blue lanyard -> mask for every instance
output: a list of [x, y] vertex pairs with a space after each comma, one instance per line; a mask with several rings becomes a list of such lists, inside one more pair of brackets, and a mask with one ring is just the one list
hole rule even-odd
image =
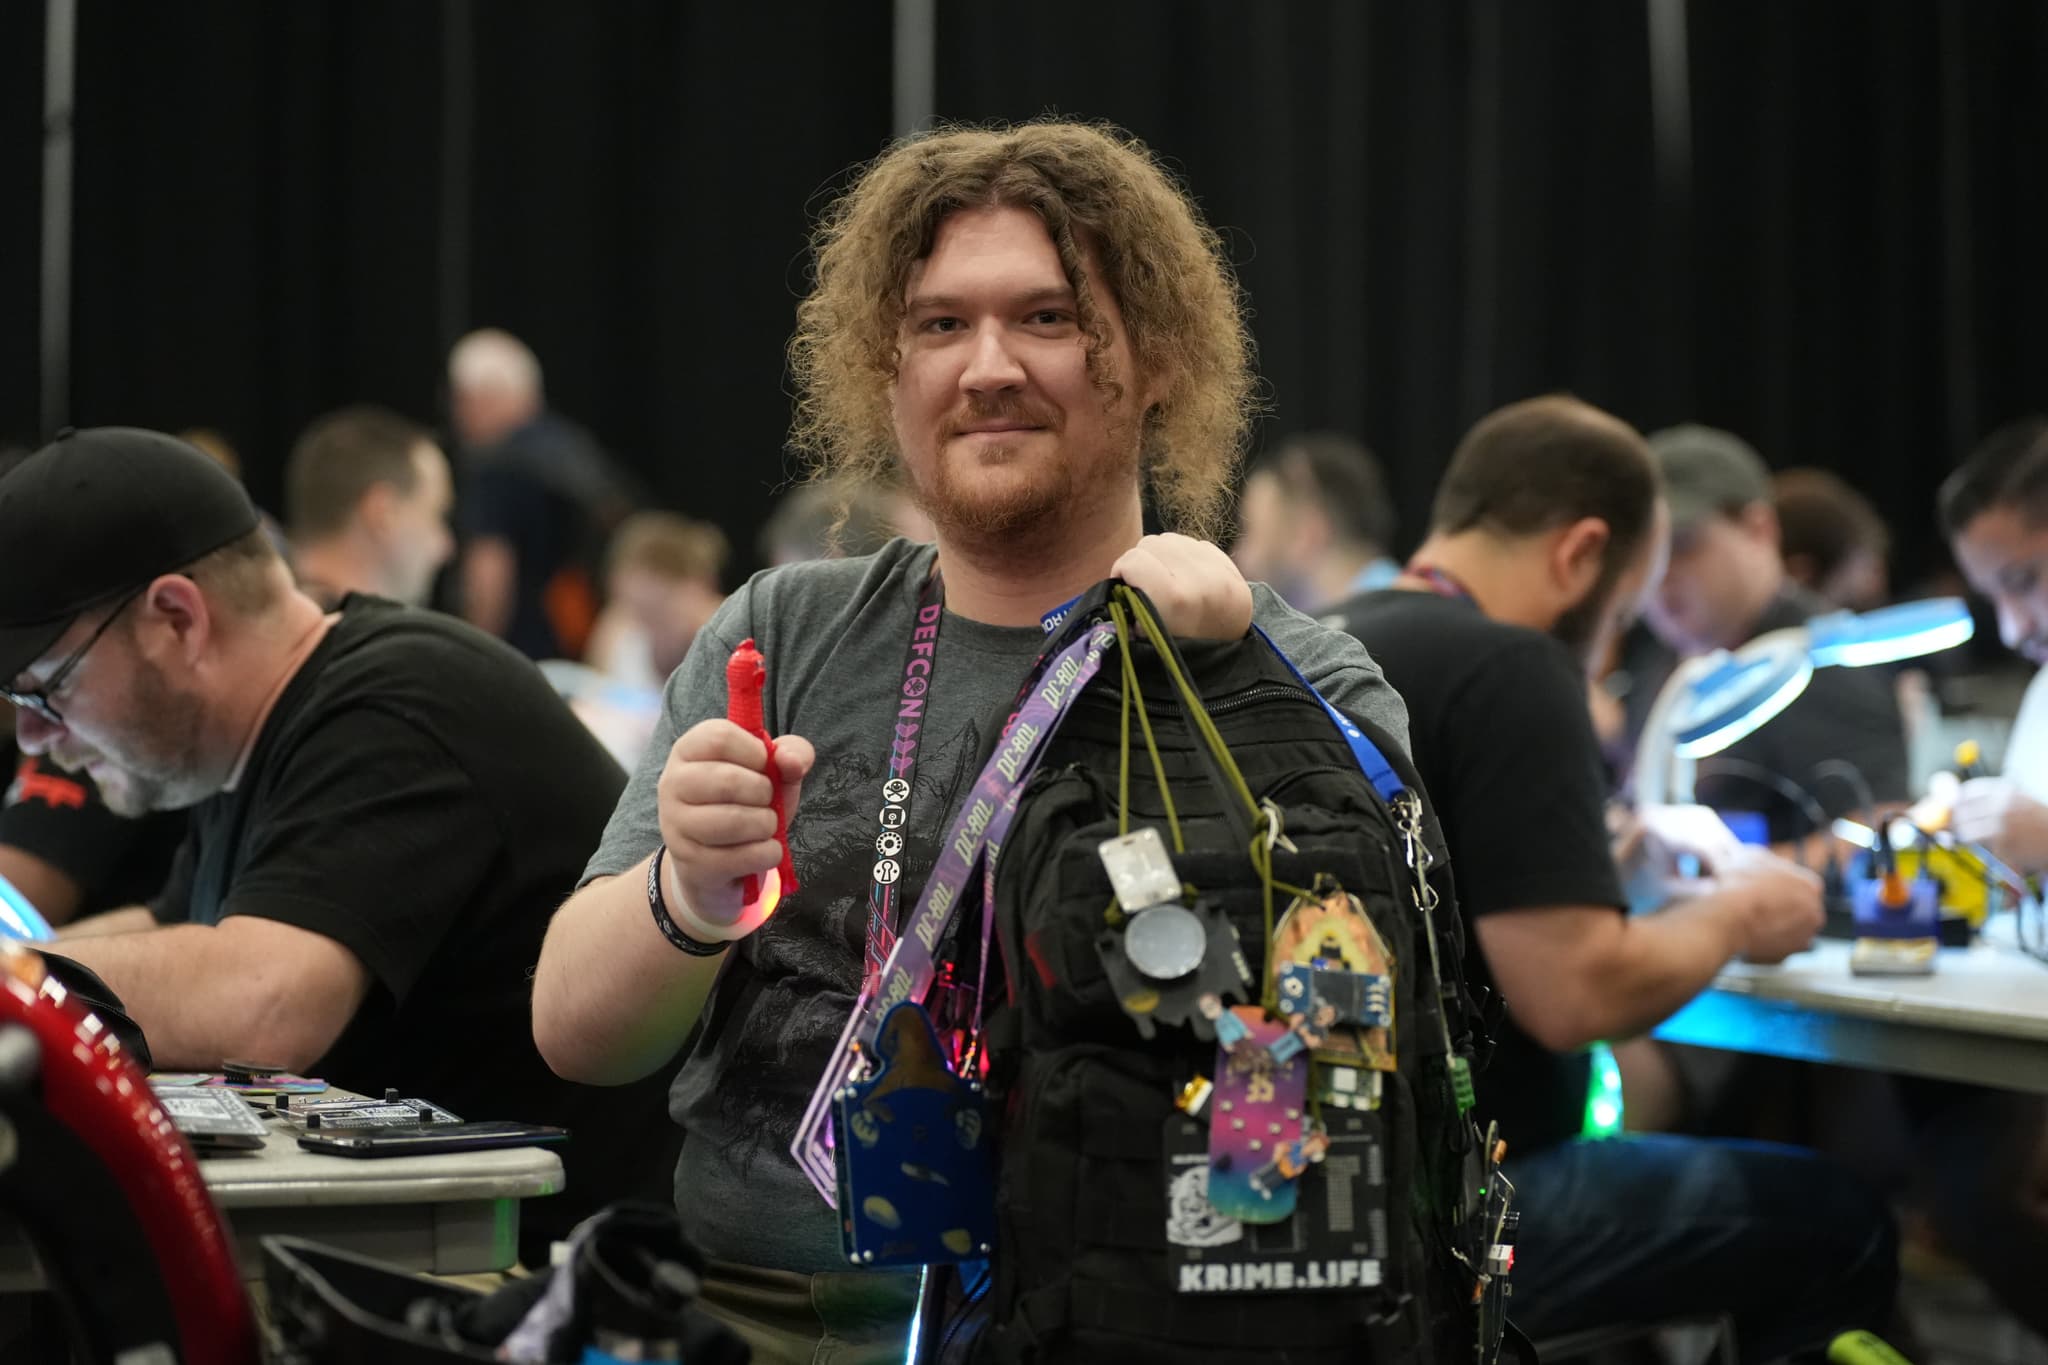
[[1253, 629], [1323, 709], [1345, 739], [1361, 771], [1382, 798], [1391, 804], [1407, 785], [1381, 751], [1361, 729], [1333, 706], [1309, 681], [1266, 631], [1255, 623]]
[[1041, 631], [1048, 636], [1055, 634], [1061, 627], [1074, 607], [1087, 594], [1079, 594], [1069, 599], [1061, 605], [1041, 615]]

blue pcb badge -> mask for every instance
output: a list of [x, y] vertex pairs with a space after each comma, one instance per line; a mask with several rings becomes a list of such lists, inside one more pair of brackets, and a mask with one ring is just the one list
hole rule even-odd
[[884, 1019], [876, 1040], [877, 1073], [840, 1089], [835, 1100], [834, 1143], [843, 1252], [857, 1266], [900, 1266], [957, 1261], [987, 1256], [995, 1236], [994, 1184], [983, 1088], [952, 1073], [929, 1018], [921, 1006], [907, 1002], [895, 1006]]

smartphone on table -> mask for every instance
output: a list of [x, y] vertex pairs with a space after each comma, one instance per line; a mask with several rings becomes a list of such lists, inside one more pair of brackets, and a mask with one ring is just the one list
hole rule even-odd
[[563, 1143], [570, 1137], [569, 1130], [559, 1127], [509, 1121], [480, 1121], [427, 1124], [401, 1127], [308, 1132], [297, 1139], [299, 1147], [317, 1153], [361, 1158], [428, 1154]]

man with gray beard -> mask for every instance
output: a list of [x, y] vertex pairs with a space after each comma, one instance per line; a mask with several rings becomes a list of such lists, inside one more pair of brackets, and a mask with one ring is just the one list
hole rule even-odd
[[0, 480], [0, 692], [16, 705], [20, 748], [90, 774], [117, 814], [192, 808], [191, 830], [155, 902], [107, 912], [59, 948], [103, 977], [144, 1031], [159, 1066], [214, 1072], [230, 1057], [271, 1064], [375, 1095], [392, 1086], [473, 1119], [516, 1118], [571, 1127], [568, 1193], [529, 1205], [521, 1255], [540, 1266], [549, 1240], [610, 1199], [646, 1193], [665, 1148], [659, 1083], [595, 1090], [555, 1078], [531, 1043], [527, 978], [550, 914], [573, 883], [623, 784], [623, 774], [523, 658], [480, 632], [437, 614], [359, 596], [329, 614], [296, 587], [240, 485], [189, 444], [150, 431], [103, 428], [67, 433]]

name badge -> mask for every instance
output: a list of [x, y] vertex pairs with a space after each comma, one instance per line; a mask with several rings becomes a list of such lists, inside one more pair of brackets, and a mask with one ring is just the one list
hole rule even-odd
[[873, 1049], [878, 1068], [868, 1078], [847, 1084], [836, 1096], [834, 1136], [842, 1249], [850, 1263], [864, 1267], [903, 1266], [953, 1262], [987, 1256], [994, 1241], [996, 1223], [991, 1138], [983, 1089], [951, 1072], [931, 1021], [921, 1006], [905, 1002], [894, 1007], [883, 1020]]

